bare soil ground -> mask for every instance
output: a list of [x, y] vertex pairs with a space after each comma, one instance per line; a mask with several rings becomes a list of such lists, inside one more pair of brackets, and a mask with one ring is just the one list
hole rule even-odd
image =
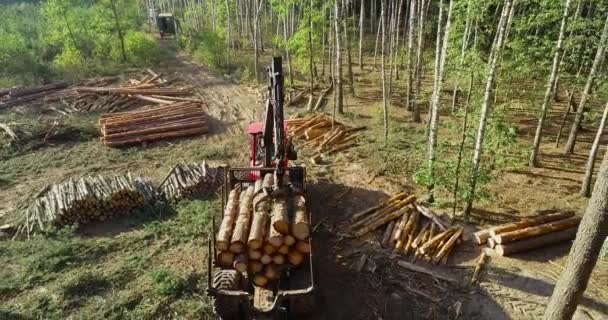
[[[345, 232], [350, 215], [402, 190], [424, 194], [411, 180], [412, 174], [397, 176], [391, 174], [393, 166], [410, 167], [407, 144], [402, 153], [388, 156], [378, 152], [380, 125], [375, 123], [359, 147], [333, 157], [324, 165], [312, 165], [304, 156], [296, 163], [308, 166], [309, 200], [316, 230], [313, 247], [319, 308], [313, 319], [539, 319], [568, 252], [569, 245], [565, 244], [507, 258], [493, 258], [482, 274], [480, 285], [466, 286], [480, 249], [468, 242], [458, 247], [446, 267], [431, 267], [461, 279], [462, 285], [450, 284], [400, 269], [388, 251], [378, 245], [378, 233], [362, 239], [351, 239]], [[96, 317], [117, 319], [212, 318], [209, 302], [204, 296], [205, 246], [204, 228], [212, 211], [219, 208], [217, 201], [202, 201], [179, 206], [177, 214], [163, 214], [87, 227], [77, 233], [92, 248], [85, 252], [88, 259], [61, 264], [50, 275], [25, 287], [0, 281], [0, 318], [19, 319], [35, 318]], [[259, 93], [261, 88], [241, 86], [219, 76], [185, 56], [179, 54], [158, 71], [169, 77], [177, 76], [195, 87], [197, 94], [209, 102], [208, 111], [212, 118], [211, 134], [197, 138], [151, 144], [145, 147], [116, 150], [105, 148], [94, 137], [48, 143], [39, 148], [8, 157], [0, 163], [0, 224], [10, 220], [12, 210], [29, 195], [49, 183], [71, 175], [132, 171], [151, 176], [157, 183], [175, 162], [185, 160], [244, 165], [247, 161], [246, 125], [258, 118], [264, 104]], [[542, 168], [530, 170], [521, 166], [502, 175], [490, 185], [491, 200], [476, 205], [474, 221], [483, 225], [514, 220], [540, 209], [567, 208], [583, 211], [587, 200], [576, 194], [593, 131], [585, 131], [574, 156], [564, 158], [549, 140], [543, 146]], [[357, 71], [356, 97], [347, 97], [347, 116], [341, 120], [368, 125], [376, 121], [381, 94], [375, 84], [377, 73], [367, 66], [364, 74]], [[608, 296], [604, 287], [608, 279], [608, 262], [604, 260], [597, 265], [590, 285], [576, 315], [576, 319], [600, 319], [608, 317]], [[28, 121], [76, 123], [75, 127], [92, 129], [97, 117], [84, 115], [74, 119], [58, 119], [55, 114], [28, 107], [22, 107], [0, 112], [0, 121], [12, 121], [17, 124]], [[159, 282], [158, 270], [173, 270], [195, 284], [184, 295], [158, 295], [158, 290], [164, 282]], [[413, 141], [424, 132], [424, 125], [410, 124], [408, 113], [399, 106], [400, 98], [395, 98], [395, 106], [391, 110], [391, 122]], [[6, 244], [0, 252], [8, 270], [16, 270], [30, 264], [8, 254], [23, 244]], [[523, 133], [534, 124], [529, 115], [515, 110], [512, 118]], [[71, 278], [87, 272], [102, 276], [98, 282], [85, 282], [86, 286], [75, 286]], [[364, 254], [367, 258], [366, 268], [357, 273], [354, 266]], [[412, 293], [409, 287], [432, 294], [431, 298]], [[564, 106], [558, 104], [551, 116], [558, 116]], [[288, 113], [303, 111], [294, 106]], [[529, 134], [521, 137], [528, 142]], [[74, 293], [69, 288], [82, 290]]]

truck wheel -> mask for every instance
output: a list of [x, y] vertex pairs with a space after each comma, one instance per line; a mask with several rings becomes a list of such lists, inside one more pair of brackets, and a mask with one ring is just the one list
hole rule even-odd
[[[225, 296], [217, 295], [214, 300], [214, 311], [219, 320], [224, 320], [237, 319], [240, 313], [240, 302], [238, 297]], [[239, 288], [240, 278], [240, 274], [235, 270], [220, 270], [215, 273], [213, 279], [213, 286], [219, 290], [236, 290]]]

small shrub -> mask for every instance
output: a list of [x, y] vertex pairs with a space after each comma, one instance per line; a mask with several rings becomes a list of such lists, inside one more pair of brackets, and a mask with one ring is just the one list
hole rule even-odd
[[85, 74], [87, 69], [84, 58], [80, 52], [80, 51], [72, 47], [65, 47], [60, 54], [55, 57], [53, 64], [57, 71], [61, 74], [67, 77], [77, 77]]
[[155, 285], [155, 289], [156, 293], [166, 296], [172, 296], [176, 297], [181, 295], [187, 286], [187, 281], [170, 270], [164, 269], [158, 269], [151, 272], [151, 277]]
[[145, 66], [158, 64], [161, 60], [161, 50], [154, 40], [150, 37], [142, 32], [130, 32], [125, 37], [125, 49], [129, 62], [136, 66]]

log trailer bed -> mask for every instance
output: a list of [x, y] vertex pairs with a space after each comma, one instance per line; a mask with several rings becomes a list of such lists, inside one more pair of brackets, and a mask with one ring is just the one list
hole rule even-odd
[[[306, 204], [306, 171], [304, 167], [289, 165], [288, 161], [297, 159], [297, 155], [287, 135], [283, 117], [283, 79], [281, 57], [275, 57], [267, 69], [269, 81], [268, 88], [269, 97], [266, 107], [263, 123], [253, 123], [249, 126], [250, 144], [250, 167], [226, 169], [224, 183], [222, 187], [222, 213], [213, 216], [208, 244], [207, 273], [208, 295], [212, 297], [218, 319], [302, 319], [314, 310], [314, 284], [310, 221], [311, 216]], [[216, 224], [218, 216], [221, 225]], [[278, 244], [272, 241], [278, 239]]]

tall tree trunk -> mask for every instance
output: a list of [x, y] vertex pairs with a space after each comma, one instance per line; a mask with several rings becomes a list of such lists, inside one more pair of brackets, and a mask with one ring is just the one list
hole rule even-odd
[[408, 40], [407, 49], [408, 65], [407, 63], [408, 76], [406, 86], [406, 105], [409, 111], [413, 111], [413, 80], [415, 72], [414, 69], [414, 49], [415, 33], [417, 10], [417, 0], [412, 0], [410, 4], [408, 24], [409, 24], [408, 31]]
[[227, 51], [226, 60], [227, 58], [227, 64], [230, 65], [231, 61], [230, 57], [231, 55], [232, 40], [231, 37], [231, 24], [230, 11], [229, 0], [224, 0], [227, 14], [227, 37], [226, 41]]
[[313, 26], [312, 18], [313, 10], [313, 0], [309, 0], [309, 9], [310, 11], [308, 16], [309, 32], [308, 30], [309, 53], [309, 71], [310, 75], [309, 96], [309, 100], [307, 110], [311, 111], [313, 107], [314, 89], [314, 82], [313, 59], [313, 42], [312, 38]]
[[284, 17], [283, 31], [283, 35], [285, 44], [285, 52], [287, 60], [288, 66], [289, 77], [290, 89], [291, 89], [288, 93], [288, 97], [290, 101], [291, 99], [291, 95], [293, 91], [294, 86], [293, 79], [293, 73], [291, 61], [290, 52], [288, 46], [287, 26], [287, 17]]
[[452, 99], [451, 110], [452, 113], [455, 113], [458, 96], [460, 72], [464, 66], [464, 62], [466, 50], [468, 42], [470, 36], [471, 24], [470, 14], [471, 8], [471, 1], [468, 0], [467, 3], [466, 21], [462, 39], [461, 50], [458, 66], [458, 73], [459, 77], [458, 77], [454, 86]]
[[582, 94], [571, 130], [564, 150], [564, 154], [572, 154], [575, 146], [577, 134], [582, 121], [585, 109], [596, 75], [600, 63], [603, 58], [608, 36], [608, 14], [607, 14], [602, 34], [590, 72]]
[[434, 120], [433, 109], [434, 105], [433, 103], [435, 95], [437, 92], [438, 78], [439, 76], [441, 56], [442, 33], [443, 17], [443, 0], [439, 0], [438, 7], [439, 7], [437, 27], [436, 40], [435, 57], [434, 66], [433, 89], [428, 109], [427, 130], [427, 141], [431, 140], [430, 139], [430, 128], [431, 124]]
[[[380, 24], [382, 23], [381, 18], [378, 23], [377, 31], [376, 36], [375, 47], [374, 52], [373, 67], [376, 68], [377, 66], [377, 60], [378, 44], [381, 30], [381, 26]], [[382, 1], [384, 0], [379, 0]]]
[[125, 48], [124, 37], [123, 30], [120, 24], [115, 2], [115, 0], [110, 0], [110, 7], [112, 11], [115, 22], [115, 24], [121, 47], [121, 58], [123, 63], [127, 61], [126, 49]]
[[395, 74], [395, 79], [399, 81], [399, 70], [397, 60], [398, 62], [399, 56], [399, 46], [400, 34], [399, 30], [401, 13], [403, 6], [403, 0], [399, 0], [399, 4], [398, 9], [396, 22], [395, 27], [395, 37], [396, 37], [394, 49], [395, 53], [393, 57], [392, 65], [391, 65], [394, 70]]
[[345, 44], [347, 53], [347, 60], [348, 68], [347, 68], [349, 80], [349, 92], [353, 95], [355, 94], [354, 85], [354, 77], [352, 67], [352, 57], [351, 52], [350, 35], [348, 31], [347, 23], [347, 19], [342, 19]]
[[453, 215], [456, 216], [457, 197], [459, 188], [459, 184], [460, 172], [466, 139], [466, 135], [468, 127], [468, 115], [470, 100], [472, 93], [473, 88], [474, 74], [473, 70], [471, 70], [466, 102], [464, 108], [464, 116], [462, 132], [461, 141], [459, 147], [457, 163], [455, 173], [455, 182], [453, 192]]
[[364, 0], [361, 0], [360, 3], [359, 27], [359, 55], [358, 59], [359, 67], [360, 70], [363, 70], [363, 36], [364, 12], [365, 4]]
[[382, 31], [382, 38], [381, 45], [382, 43], [381, 64], [382, 85], [383, 95], [383, 114], [384, 136], [384, 144], [386, 145], [388, 137], [388, 105], [387, 88], [386, 79], [385, 56], [386, 28], [386, 19], [385, 4], [385, 0], [381, 0], [381, 17], [380, 19]]
[[464, 209], [464, 219], [468, 219], [472, 207], [480, 164], [487, 121], [492, 105], [492, 95], [497, 64], [501, 54], [508, 16], [510, 12], [512, 4], [512, 0], [505, 0], [503, 10], [500, 17], [498, 29], [494, 43], [494, 47], [490, 56], [487, 79], [482, 102], [478, 130], [476, 138], [474, 155], [472, 161], [472, 167], [471, 178], [469, 188], [469, 194]]
[[549, 77], [539, 118], [530, 159], [529, 167], [535, 167], [539, 164], [537, 158], [539, 151], [544, 123], [546, 118], [547, 112], [551, 105], [553, 98], [553, 91], [557, 76], [559, 72], [559, 64], [561, 53], [563, 49], [563, 40], [569, 14], [569, 11], [571, 0], [566, 0], [564, 7], [560, 28], [560, 31], [556, 45], [553, 60], [552, 69]]
[[[428, 186], [429, 192], [429, 202], [434, 202], [435, 163], [436, 157], [437, 137], [439, 116], [440, 98], [442, 87], [445, 63], [449, 41], [449, 36], [451, 25], [451, 18], [453, 7], [453, 0], [450, 0], [445, 28], [442, 40], [441, 49], [439, 53], [439, 61], [437, 75], [435, 92], [433, 93], [432, 102], [430, 128], [428, 158], [430, 185]], [[442, 5], [442, 0], [440, 0], [440, 5]]]
[[578, 229], [576, 237], [571, 248], [567, 264], [555, 287], [544, 314], [544, 320], [564, 320], [571, 319], [586, 288], [591, 274], [596, 263], [605, 238], [608, 236], [608, 152], [606, 152], [590, 199]]
[[418, 26], [418, 41], [416, 55], [416, 60], [415, 81], [416, 85], [415, 94], [413, 98], [413, 109], [412, 114], [413, 122], [417, 123], [421, 122], [419, 99], [422, 95], [421, 96], [421, 92], [422, 70], [424, 61], [423, 60], [424, 34], [425, 7], [428, 7], [429, 0], [420, 0]]
[[[260, 81], [259, 80], [258, 65], [258, 60], [259, 56], [258, 51], [258, 40], [259, 18], [259, 14], [263, 4], [263, 0], [260, 0], [256, 7], [257, 7], [254, 18], [253, 33], [254, 56], [254, 73], [256, 82]], [[257, 2], [257, 0], [254, 1]]]
[[602, 136], [605, 127], [606, 119], [608, 115], [608, 101], [605, 106], [601, 121], [598, 128], [589, 156], [586, 166], [585, 174], [581, 188], [580, 195], [587, 197], [589, 197], [591, 189], [591, 184], [594, 168], [595, 161], [599, 148], [600, 140]]
[[335, 64], [336, 72], [335, 81], [336, 83], [335, 90], [337, 109], [340, 114], [344, 114], [343, 105], [343, 95], [342, 72], [342, 59], [340, 43], [340, 24], [341, 18], [339, 5], [338, 0], [334, 0], [335, 20], [334, 18], [335, 36]]

